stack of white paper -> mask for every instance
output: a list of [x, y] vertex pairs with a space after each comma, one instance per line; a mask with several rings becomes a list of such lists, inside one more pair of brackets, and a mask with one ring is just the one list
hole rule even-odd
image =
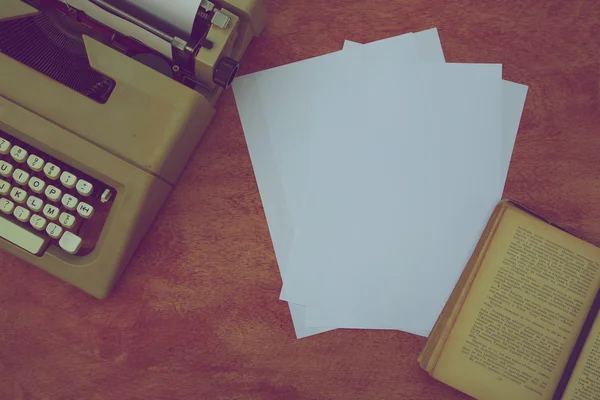
[[502, 65], [482, 64], [446, 64], [436, 28], [363, 45], [346, 42], [342, 51], [237, 78], [233, 87], [283, 281], [282, 300], [288, 301], [298, 338], [339, 328], [396, 329], [427, 336], [468, 260], [490, 216], [502, 193], [528, 87], [502, 80]]

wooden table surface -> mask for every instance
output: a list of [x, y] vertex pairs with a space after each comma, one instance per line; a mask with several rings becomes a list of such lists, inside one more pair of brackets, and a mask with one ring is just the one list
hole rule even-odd
[[[340, 330], [296, 341], [287, 305], [278, 300], [281, 282], [232, 91], [222, 97], [214, 121], [111, 298], [101, 302], [6, 254], [0, 254], [0, 399], [13, 400], [241, 399], [245, 400], [438, 399], [466, 399], [463, 395], [429, 378], [415, 363], [425, 339], [400, 332]], [[243, 61], [242, 74], [257, 71], [340, 49], [344, 39], [366, 42], [438, 26], [446, 56], [449, 62], [503, 62], [505, 78], [531, 86], [510, 170], [505, 195], [593, 243], [600, 245], [600, 105], [599, 101], [600, 5], [597, 0], [402, 0], [362, 0], [308, 1], [272, 0], [267, 2], [271, 18], [262, 36], [253, 43]]]

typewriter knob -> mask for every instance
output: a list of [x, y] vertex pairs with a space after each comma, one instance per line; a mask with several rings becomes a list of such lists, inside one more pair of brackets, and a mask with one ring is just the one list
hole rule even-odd
[[239, 63], [231, 58], [227, 57], [223, 57], [217, 64], [213, 73], [213, 82], [218, 85], [224, 88], [229, 87], [236, 75], [239, 69]]

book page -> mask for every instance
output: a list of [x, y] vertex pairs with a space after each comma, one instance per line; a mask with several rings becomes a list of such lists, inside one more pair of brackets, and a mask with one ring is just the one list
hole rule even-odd
[[600, 316], [598, 316], [589, 335], [572, 375], [562, 400], [600, 400]]
[[584, 242], [513, 206], [504, 215], [451, 334], [432, 373], [434, 377], [480, 400], [497, 400], [511, 398], [522, 400], [540, 400], [552, 398], [600, 284], [600, 249]]

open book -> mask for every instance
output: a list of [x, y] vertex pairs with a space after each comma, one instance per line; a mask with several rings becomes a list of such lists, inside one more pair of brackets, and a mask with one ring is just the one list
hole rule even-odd
[[510, 202], [503, 201], [496, 208], [475, 251], [437, 322], [419, 358], [420, 365], [436, 379], [480, 400], [502, 400], [506, 399], [533, 400], [600, 400], [600, 318], [597, 313], [600, 306], [600, 249], [577, 238], [527, 212]]

